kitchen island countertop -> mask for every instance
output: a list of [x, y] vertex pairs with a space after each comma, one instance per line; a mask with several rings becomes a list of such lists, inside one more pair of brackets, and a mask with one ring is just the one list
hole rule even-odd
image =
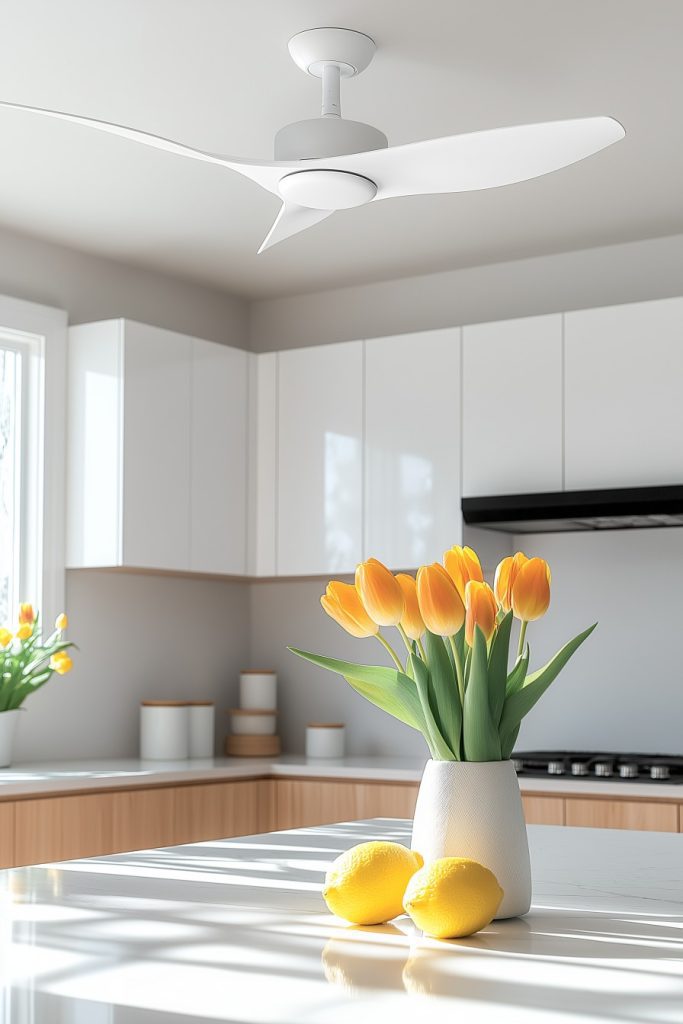
[[1, 872], [0, 877], [3, 1006], [12, 1021], [160, 1024], [223, 1021], [238, 1024], [344, 1024], [376, 1020], [438, 1024], [466, 1019], [469, 1024], [597, 1024], [601, 1022], [682, 1022], [683, 1011], [683, 836], [536, 826], [529, 829], [534, 883], [533, 906], [526, 918], [493, 923], [473, 938], [441, 942], [423, 937], [406, 917], [372, 928], [352, 927], [328, 914], [320, 893], [325, 870], [341, 851], [370, 837], [409, 841], [409, 822], [377, 819]]
[[[96, 759], [65, 761], [19, 763], [9, 768], [0, 768], [0, 801], [34, 796], [93, 790], [192, 783], [268, 776], [372, 781], [392, 783], [416, 783], [420, 781], [426, 757], [350, 756], [340, 759], [316, 759], [298, 755], [284, 755], [277, 758], [221, 758], [165, 762], [134, 759]], [[545, 795], [592, 795], [646, 799], [660, 799], [683, 802], [683, 785], [663, 781], [654, 783], [631, 781], [560, 778], [535, 778], [520, 776], [522, 793]]]

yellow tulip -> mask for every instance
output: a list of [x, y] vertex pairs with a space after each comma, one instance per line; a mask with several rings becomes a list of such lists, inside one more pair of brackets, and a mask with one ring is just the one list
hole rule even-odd
[[355, 577], [356, 589], [367, 613], [374, 622], [381, 626], [394, 626], [399, 623], [404, 609], [404, 598], [402, 588], [388, 568], [376, 559], [371, 558], [357, 566]]
[[68, 627], [68, 618], [66, 613], [62, 613], [58, 615], [55, 621], [55, 629], [62, 631], [66, 630]]
[[27, 623], [23, 623], [19, 628], [16, 633], [16, 638], [22, 641], [26, 640], [30, 638], [33, 632], [33, 626]]
[[419, 610], [426, 627], [432, 633], [443, 636], [451, 636], [457, 632], [464, 622], [465, 612], [464, 604], [450, 576], [440, 564], [420, 567], [417, 574], [416, 586]]
[[535, 557], [525, 562], [517, 573], [512, 586], [511, 603], [514, 615], [523, 622], [533, 621], [543, 616], [549, 607], [551, 574], [547, 562], [541, 558]]
[[467, 583], [471, 580], [483, 582], [483, 574], [478, 556], [471, 548], [455, 546], [444, 553], [443, 560], [444, 566], [454, 583], [463, 603], [465, 599], [465, 591]]
[[378, 634], [378, 625], [370, 619], [362, 603], [355, 586], [337, 581], [331, 581], [326, 588], [326, 593], [321, 598], [321, 604], [326, 613], [351, 635], [357, 638], [364, 638]]
[[26, 624], [31, 625], [35, 622], [36, 616], [33, 607], [30, 603], [22, 603], [19, 607], [18, 623], [22, 625]]
[[513, 556], [508, 556], [500, 562], [496, 570], [494, 581], [494, 593], [503, 610], [507, 613], [512, 608], [512, 587], [521, 567], [529, 561], [526, 555], [522, 552], [518, 552]]
[[61, 675], [66, 674], [72, 668], [73, 662], [69, 655], [64, 651], [59, 651], [51, 656], [49, 664], [51, 669]]
[[465, 597], [466, 612], [465, 623], [465, 638], [468, 645], [472, 646], [475, 626], [480, 628], [488, 642], [491, 638], [495, 630], [498, 607], [494, 593], [487, 583], [471, 580], [466, 584]]
[[408, 574], [399, 573], [396, 577], [403, 593], [404, 601], [404, 612], [399, 623], [410, 640], [419, 640], [425, 630], [425, 624], [421, 616], [417, 596], [416, 580]]
[[13, 636], [12, 632], [6, 628], [0, 628], [0, 647], [5, 648], [11, 643]]

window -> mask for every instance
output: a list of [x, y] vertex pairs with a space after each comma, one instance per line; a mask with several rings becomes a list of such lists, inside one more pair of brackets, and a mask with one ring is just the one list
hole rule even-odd
[[0, 626], [14, 621], [19, 601], [33, 602], [51, 618], [62, 608], [64, 599], [64, 431], [65, 397], [64, 390], [66, 314], [61, 311], [0, 296]]

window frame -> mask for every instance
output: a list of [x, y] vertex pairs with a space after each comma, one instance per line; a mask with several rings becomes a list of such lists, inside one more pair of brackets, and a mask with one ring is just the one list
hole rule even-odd
[[0, 345], [18, 350], [22, 356], [21, 460], [20, 477], [21, 496], [20, 599], [33, 602], [40, 610], [42, 619], [50, 623], [65, 606], [65, 560], [66, 372], [68, 316], [65, 310], [0, 295]]

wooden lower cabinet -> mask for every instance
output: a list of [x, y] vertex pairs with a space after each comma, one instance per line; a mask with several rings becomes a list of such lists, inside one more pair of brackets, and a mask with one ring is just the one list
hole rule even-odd
[[113, 848], [117, 851], [125, 851], [157, 848], [175, 844], [177, 840], [175, 813], [175, 791], [172, 787], [171, 788], [127, 790], [111, 794], [113, 798]]
[[112, 852], [116, 847], [114, 843], [114, 808], [116, 797], [122, 794], [106, 793], [20, 800], [15, 802], [15, 846], [14, 865], [38, 864], [50, 861], [102, 855]]
[[182, 786], [175, 789], [175, 834], [174, 843], [179, 844], [258, 833], [270, 830], [272, 818], [272, 791], [273, 783], [269, 780], [255, 780]]
[[275, 822], [278, 829], [296, 828], [376, 817], [413, 817], [418, 788], [417, 784], [392, 784], [289, 779], [276, 779], [275, 784]]
[[0, 869], [13, 866], [14, 862], [14, 855], [15, 807], [14, 803], [0, 803]]
[[565, 824], [572, 826], [579, 826], [674, 832], [679, 831], [679, 808], [677, 804], [660, 801], [631, 801], [622, 799], [612, 800], [602, 798], [590, 799], [565, 798]]
[[565, 815], [564, 802], [562, 798], [531, 795], [523, 795], [522, 800], [526, 824], [565, 825]]

